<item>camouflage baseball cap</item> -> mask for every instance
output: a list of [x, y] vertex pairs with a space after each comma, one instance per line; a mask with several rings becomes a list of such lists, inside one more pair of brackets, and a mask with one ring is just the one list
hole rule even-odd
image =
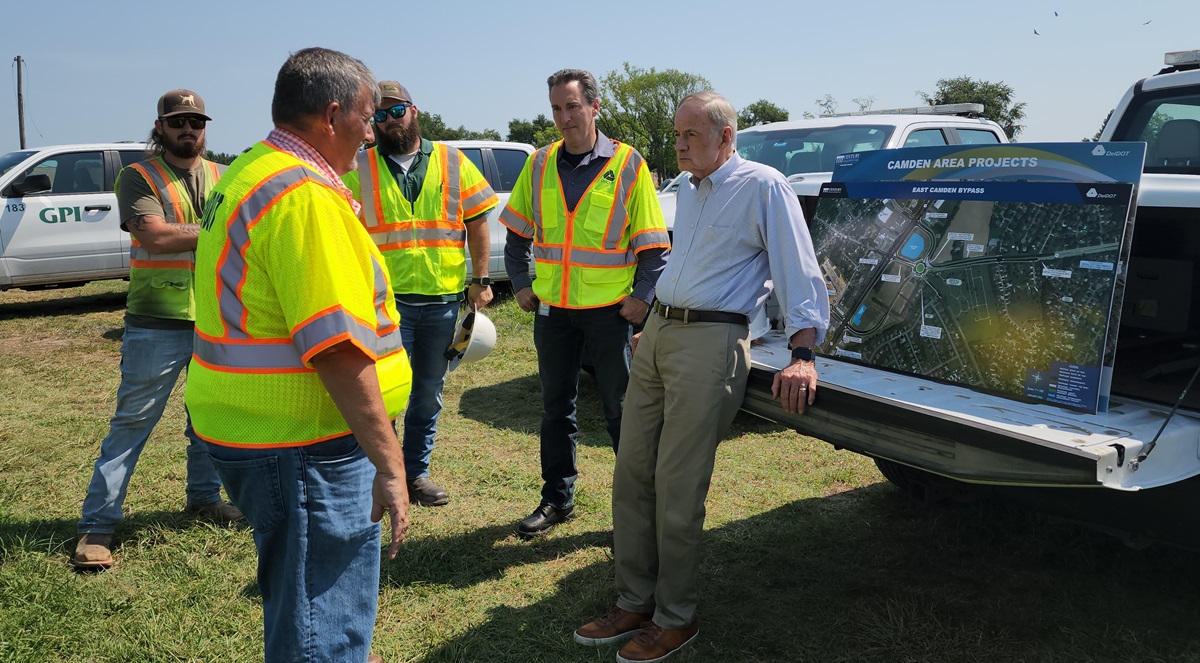
[[158, 103], [158, 118], [163, 118], [181, 115], [191, 115], [198, 116], [206, 120], [211, 121], [210, 117], [205, 114], [204, 102], [200, 95], [190, 90], [184, 89], [177, 89], [166, 92], [160, 99]]
[[394, 81], [382, 81], [378, 83], [381, 94], [380, 108], [387, 108], [400, 103], [414, 103], [407, 89], [398, 82]]

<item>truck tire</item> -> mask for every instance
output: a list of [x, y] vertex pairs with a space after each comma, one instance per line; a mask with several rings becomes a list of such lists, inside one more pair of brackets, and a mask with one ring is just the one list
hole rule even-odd
[[964, 490], [964, 484], [942, 477], [926, 471], [882, 458], [872, 457], [881, 474], [891, 483], [918, 501], [931, 504], [947, 501], [962, 501], [970, 498]]

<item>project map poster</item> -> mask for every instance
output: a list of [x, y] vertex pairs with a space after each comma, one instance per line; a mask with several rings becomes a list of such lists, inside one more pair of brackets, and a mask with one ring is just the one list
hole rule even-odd
[[1133, 195], [1141, 173], [1145, 150], [1144, 143], [1044, 143], [1014, 145], [925, 147], [839, 155], [832, 182], [823, 187], [810, 231], [831, 295], [831, 324], [820, 353], [891, 370], [958, 384], [1027, 401], [1045, 402], [1089, 412], [1105, 409], [1133, 222]]

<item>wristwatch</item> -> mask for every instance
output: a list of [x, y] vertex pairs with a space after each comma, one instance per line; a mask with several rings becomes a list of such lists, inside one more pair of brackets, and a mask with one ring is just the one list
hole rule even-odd
[[491, 279], [485, 275], [484, 277], [472, 278], [470, 280], [470, 284], [475, 285], [479, 285], [487, 287], [491, 285]]
[[814, 351], [812, 348], [802, 347], [796, 347], [791, 350], [791, 357], [793, 360], [814, 361], [816, 356]]

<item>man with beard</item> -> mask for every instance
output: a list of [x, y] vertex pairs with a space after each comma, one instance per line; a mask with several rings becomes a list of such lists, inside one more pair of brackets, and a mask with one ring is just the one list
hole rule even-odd
[[[180, 373], [192, 356], [195, 313], [193, 293], [194, 252], [205, 199], [225, 167], [204, 159], [207, 116], [201, 96], [189, 90], [179, 89], [166, 92], [158, 101], [158, 114], [149, 141], [148, 158], [124, 169], [117, 178], [116, 189], [122, 229], [131, 234], [130, 273], [117, 404], [107, 437], [103, 440], [78, 525], [80, 536], [72, 562], [78, 569], [107, 569], [113, 565], [111, 552], [114, 527], [120, 521], [128, 484], [139, 456], [163, 411]], [[220, 499], [221, 482], [204, 443], [194, 433], [189, 416], [183, 433], [188, 438], [186, 501], [185, 511], [213, 521], [228, 523], [242, 519], [241, 511]]]
[[[421, 138], [418, 110], [406, 88], [396, 81], [379, 82], [381, 100], [374, 113], [376, 147], [359, 152], [357, 169], [342, 177], [362, 206], [363, 223], [385, 258], [401, 319], [401, 335], [412, 366], [412, 390], [404, 416], [403, 449], [410, 500], [422, 506], [442, 506], [450, 501], [446, 491], [431, 479], [429, 470], [448, 362], [444, 353], [453, 340], [458, 312], [465, 298], [471, 308], [485, 307], [493, 298], [488, 273], [490, 242], [486, 214], [498, 204], [497, 196], [477, 168], [460, 150]], [[472, 265], [470, 287], [466, 288], [466, 250], [469, 245]]]

